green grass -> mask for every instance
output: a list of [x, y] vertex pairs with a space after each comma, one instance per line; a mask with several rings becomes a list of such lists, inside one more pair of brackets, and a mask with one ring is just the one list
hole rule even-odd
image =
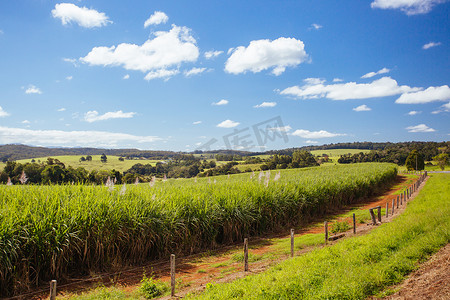
[[215, 177], [216, 183], [210, 183], [210, 178], [168, 180], [167, 182], [158, 181], [153, 188], [147, 184], [129, 185], [124, 192], [122, 185], [110, 189], [103, 186], [70, 185], [56, 186], [0, 186], [0, 293], [12, 293], [19, 282], [33, 284], [55, 278], [60, 278], [75, 271], [86, 274], [92, 271], [109, 269], [113, 266], [141, 263], [154, 258], [166, 257], [171, 253], [187, 253], [216, 248], [220, 245], [242, 241], [244, 236], [254, 236], [295, 225], [314, 216], [322, 215], [333, 209], [353, 203], [359, 198], [370, 196], [379, 187], [393, 181], [396, 175], [396, 165], [371, 163], [312, 168], [283, 170], [278, 181], [272, 180], [277, 172], [272, 172], [267, 187], [264, 179], [258, 180], [259, 174], [250, 179], [249, 173]]
[[349, 154], [349, 153], [353, 155], [354, 154], [359, 153], [361, 152], [366, 153], [370, 152], [370, 150], [358, 149], [328, 149], [326, 150], [314, 150], [309, 152], [315, 156], [323, 156], [321, 155], [326, 154], [330, 157], [335, 157], [339, 158], [340, 155]]
[[[89, 171], [96, 170], [110, 170], [114, 169], [122, 172], [127, 170], [137, 163], [146, 164], [150, 163], [150, 164], [154, 165], [159, 161], [151, 160], [128, 160], [120, 161], [118, 160], [119, 156], [107, 156], [107, 163], [102, 163], [100, 159], [100, 155], [92, 155], [92, 161], [88, 162], [87, 161], [83, 162], [78, 161], [82, 155], [69, 155], [67, 156], [52, 156], [52, 158], [56, 158], [62, 162], [67, 166], [71, 166], [74, 168], [82, 167]], [[45, 162], [47, 159], [47, 157], [41, 157], [39, 158], [34, 158], [36, 163], [41, 162]], [[19, 163], [24, 163], [31, 162], [32, 159], [26, 159], [22, 160], [18, 160]], [[1, 169], [6, 164], [0, 165], [0, 166]]]
[[389, 287], [402, 281], [404, 276], [416, 269], [418, 265], [450, 241], [450, 204], [448, 197], [450, 190], [450, 174], [433, 174], [419, 195], [412, 201], [408, 203], [407, 210], [393, 221], [382, 225], [366, 235], [346, 239], [332, 246], [316, 250], [301, 256], [286, 261], [263, 273], [241, 279], [228, 284], [214, 285], [207, 289], [204, 293], [197, 295], [190, 295], [187, 299], [232, 299], [237, 297], [248, 299], [365, 299], [370, 296], [384, 293], [388, 294], [393, 293]]

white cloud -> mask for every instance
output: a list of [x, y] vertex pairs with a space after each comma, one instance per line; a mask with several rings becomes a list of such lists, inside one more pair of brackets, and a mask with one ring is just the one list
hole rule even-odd
[[300, 129], [296, 130], [291, 134], [291, 135], [309, 139], [329, 138], [339, 136], [343, 136], [347, 134], [331, 133], [329, 132], [324, 130], [316, 131], [312, 131]]
[[177, 75], [179, 72], [179, 70], [175, 69], [172, 70], [160, 69], [159, 70], [151, 71], [144, 77], [144, 79], [149, 81], [150, 80], [161, 78], [162, 78], [166, 81], [170, 79], [173, 76]]
[[195, 62], [199, 55], [199, 50], [196, 45], [196, 41], [192, 36], [189, 28], [172, 25], [171, 31], [160, 31], [153, 33], [154, 39], [149, 39], [142, 45], [123, 43], [116, 46], [106, 47], [95, 47], [84, 57], [80, 58], [81, 62], [94, 66], [121, 66], [127, 70], [135, 70], [145, 72], [151, 71], [148, 75], [147, 79], [160, 78], [161, 74], [170, 72], [174, 75], [174, 70], [168, 71], [167, 69], [171, 67], [177, 67], [184, 62]]
[[130, 142], [145, 143], [149, 143], [161, 140], [161, 138], [154, 136], [137, 136], [123, 133], [119, 133], [99, 131], [73, 131], [51, 130], [34, 130], [18, 128], [0, 127], [0, 144], [6, 144], [17, 143], [31, 145], [59, 146], [80, 147], [116, 147], [121, 143]]
[[205, 58], [207, 59], [211, 59], [216, 57], [223, 53], [223, 51], [208, 51], [204, 53]]
[[371, 8], [390, 9], [399, 9], [408, 15], [425, 14], [432, 10], [433, 6], [437, 5], [437, 4], [445, 2], [447, 0], [374, 0], [371, 4]]
[[223, 99], [217, 102], [213, 102], [212, 105], [217, 106], [221, 106], [226, 105], [230, 102], [227, 100]]
[[287, 125], [288, 126], [276, 127], [270, 128], [271, 131], [278, 132], [287, 132], [291, 130], [292, 128], [291, 126]]
[[193, 125], [197, 125], [202, 123], [202, 121], [195, 121], [194, 120]]
[[25, 120], [20, 123], [24, 124], [28, 124], [32, 123], [28, 120]]
[[418, 124], [420, 125], [406, 127], [406, 128], [408, 131], [409, 132], [415, 133], [420, 132], [432, 132], [436, 131], [432, 128], [431, 128], [424, 124]]
[[25, 93], [28, 94], [42, 94], [42, 91], [37, 87], [33, 85], [31, 85], [26, 89]]
[[320, 142], [312, 140], [308, 140], [304, 143], [309, 144], [317, 144]]
[[439, 87], [430, 87], [424, 90], [413, 92], [405, 93], [400, 96], [395, 102], [401, 104], [420, 104], [432, 102], [437, 101], [446, 101], [450, 100], [450, 88], [447, 84]]
[[443, 112], [450, 112], [450, 102], [446, 104], [445, 104], [440, 107], [441, 108], [437, 110], [432, 112], [432, 114], [437, 114]]
[[84, 120], [89, 123], [99, 121], [122, 118], [131, 118], [136, 114], [135, 112], [131, 112], [125, 113], [123, 111], [119, 110], [120, 111], [112, 112], [108, 112], [102, 115], [101, 115], [96, 111], [89, 111], [85, 113]]
[[73, 22], [78, 24], [79, 26], [87, 28], [101, 27], [113, 23], [105, 14], [106, 13], [99, 12], [93, 9], [89, 9], [85, 7], [79, 7], [71, 3], [62, 3], [56, 4], [52, 12], [53, 17], [61, 19], [62, 24], [65, 25], [69, 24]]
[[274, 107], [278, 104], [275, 102], [261, 102], [263, 103], [254, 106], [254, 108], [263, 108]]
[[229, 120], [226, 120], [218, 124], [217, 127], [224, 128], [232, 128], [237, 126], [241, 123], [233, 121], [228, 119]]
[[366, 105], [360, 105], [360, 106], [353, 108], [353, 111], [359, 112], [364, 111], [371, 111], [371, 108]]
[[78, 61], [77, 59], [71, 58], [63, 58], [62, 60], [65, 62], [71, 63], [74, 67], [78, 67], [79, 66]]
[[288, 87], [279, 93], [283, 95], [293, 96], [302, 99], [306, 99], [327, 98], [333, 100], [363, 99], [389, 96], [396, 95], [408, 92], [415, 92], [421, 90], [418, 88], [414, 88], [407, 86], [399, 86], [396, 80], [389, 77], [384, 77], [369, 83], [360, 84], [355, 82], [344, 83], [325, 85], [324, 81], [307, 79], [306, 84], [301, 87], [297, 86]]
[[3, 34], [4, 34], [3, 30], [0, 29], [0, 35]]
[[376, 72], [370, 72], [360, 77], [363, 78], [370, 78], [375, 76], [381, 74], [389, 73], [390, 71], [390, 69], [384, 68]]
[[62, 112], [66, 110], [66, 108], [61, 108], [57, 109], [58, 112]]
[[123, 76], [123, 79], [126, 80], [130, 78], [130, 76], [131, 75], [127, 74]]
[[419, 114], [422, 112], [420, 111], [412, 111], [408, 112], [408, 115], [412, 116], [415, 115]]
[[0, 117], [6, 117], [10, 115], [8, 112], [4, 111], [2, 107], [0, 105]]
[[427, 50], [427, 49], [441, 45], [441, 43], [439, 42], [435, 43], [437, 42], [431, 42], [429, 43], [428, 43], [422, 46], [424, 47], [421, 47], [425, 50]]
[[207, 70], [206, 68], [197, 68], [195, 67], [189, 70], [184, 72], [184, 74], [186, 77], [190, 77], [191, 76], [200, 74]]
[[73, 79], [73, 76], [68, 76], [67, 75], [66, 80], [70, 80], [69, 81]]
[[311, 25], [310, 29], [313, 29], [318, 30], [322, 28], [323, 26], [319, 24], [314, 23], [312, 24]]
[[335, 78], [334, 77], [333, 82], [341, 82], [344, 80], [340, 78]]
[[257, 40], [251, 41], [248, 47], [240, 46], [233, 49], [231, 55], [228, 59], [225, 66], [225, 71], [234, 74], [246, 73], [248, 70], [254, 73], [273, 68], [271, 73], [277, 76], [282, 74], [285, 71], [286, 67], [295, 67], [309, 58], [305, 51], [303, 42], [294, 38], [286, 38], [282, 37], [272, 41], [268, 40]]
[[167, 15], [163, 12], [159, 11], [155, 11], [145, 22], [144, 24], [144, 28], [146, 28], [151, 25], [157, 25], [162, 23], [165, 24], [168, 20], [169, 19]]

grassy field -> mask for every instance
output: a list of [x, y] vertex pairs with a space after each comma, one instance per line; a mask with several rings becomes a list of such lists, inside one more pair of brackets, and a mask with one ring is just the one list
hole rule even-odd
[[335, 157], [339, 158], [340, 155], [349, 154], [349, 153], [353, 155], [354, 154], [359, 153], [361, 152], [366, 153], [370, 152], [370, 150], [358, 149], [330, 149], [326, 150], [317, 150], [309, 151], [315, 156], [322, 156], [323, 154], [327, 154], [328, 156], [332, 158]]
[[385, 296], [394, 292], [387, 287], [402, 281], [405, 275], [416, 269], [420, 263], [450, 241], [450, 204], [448, 197], [450, 190], [450, 174], [433, 174], [422, 191], [413, 201], [409, 203], [406, 211], [391, 223], [384, 224], [367, 235], [344, 240], [333, 246], [313, 251], [307, 254], [284, 262], [263, 273], [238, 280], [228, 284], [210, 284], [205, 292], [199, 295], [192, 295], [187, 299], [231, 299], [235, 298], [256, 299], [364, 299], [373, 295]]
[[250, 173], [199, 179], [183, 179], [158, 181], [153, 188], [149, 184], [109, 187], [76, 185], [58, 186], [0, 186], [0, 292], [6, 294], [17, 290], [26, 289], [29, 285], [55, 278], [60, 278], [75, 270], [81, 274], [125, 264], [137, 263], [174, 253], [190, 253], [242, 240], [243, 236], [253, 236], [294, 225], [302, 221], [371, 195], [377, 188], [393, 180], [396, 176], [396, 165], [369, 163], [351, 165], [282, 170], [279, 179], [275, 181], [276, 172], [254, 175]]
[[[92, 161], [88, 162], [89, 161], [81, 162], [79, 161], [82, 156], [76, 155], [69, 155], [67, 156], [57, 156], [51, 157], [57, 159], [64, 163], [67, 166], [71, 166], [74, 168], [82, 167], [89, 171], [96, 170], [110, 170], [114, 169], [122, 172], [127, 170], [135, 164], [139, 163], [146, 164], [150, 163], [150, 164], [154, 165], [159, 161], [151, 160], [129, 160], [119, 161], [119, 156], [107, 156], [107, 163], [102, 163], [100, 159], [100, 155], [92, 155]], [[41, 157], [39, 158], [33, 158], [37, 163], [46, 161], [48, 157]], [[32, 159], [26, 159], [22, 160], [18, 160], [19, 163], [24, 163], [31, 162]], [[0, 168], [3, 168], [5, 164], [1, 163]]]

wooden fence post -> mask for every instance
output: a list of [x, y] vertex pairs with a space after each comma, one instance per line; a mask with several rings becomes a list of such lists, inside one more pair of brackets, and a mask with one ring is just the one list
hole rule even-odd
[[356, 234], [356, 217], [354, 212], [353, 215], [353, 233]]
[[399, 206], [399, 197], [397, 194], [397, 203], [396, 207], [398, 210]]
[[244, 271], [247, 272], [249, 268], [248, 267], [248, 238], [244, 238]]
[[381, 224], [382, 221], [381, 216], [381, 206], [376, 207], [377, 209], [378, 220]]
[[56, 290], [57, 282], [56, 280], [52, 280], [50, 283], [50, 300], [56, 300]]
[[294, 257], [294, 229], [292, 229], [290, 230], [291, 244], [291, 257]]
[[376, 225], [377, 224], [374, 212], [373, 213], [373, 208], [370, 208], [369, 211], [372, 219], [373, 225]]
[[176, 285], [175, 276], [175, 255], [173, 254], [171, 254], [170, 259], [170, 267], [171, 285], [171, 296], [173, 297], [175, 294], [175, 283]]
[[328, 222], [326, 221], [324, 222], [325, 238], [325, 243], [329, 242], [328, 241]]
[[386, 206], [386, 219], [389, 215], [389, 204], [387, 201]]
[[394, 210], [395, 200], [393, 200], [392, 205], [392, 214], [394, 214]]

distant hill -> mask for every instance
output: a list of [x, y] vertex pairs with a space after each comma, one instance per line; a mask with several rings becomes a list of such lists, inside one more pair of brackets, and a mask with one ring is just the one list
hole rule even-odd
[[[71, 155], [100, 155], [102, 154], [136, 158], [144, 157], [143, 158], [159, 160], [170, 158], [186, 152], [164, 151], [153, 151], [133, 149], [112, 149], [90, 148], [56, 148], [36, 147], [30, 146], [9, 144], [11, 145], [0, 145], [0, 161], [11, 161], [41, 157]], [[399, 151], [408, 152], [414, 149], [424, 154], [427, 160], [438, 153], [438, 148], [445, 148], [450, 149], [450, 142], [416, 142], [404, 142], [394, 143], [386, 142], [384, 143], [360, 142], [328, 144], [317, 146], [307, 146], [295, 148], [290, 148], [278, 150], [272, 150], [264, 152], [251, 152], [231, 150], [214, 150], [206, 152], [198, 151], [190, 152], [194, 154], [228, 154], [245, 156], [262, 155], [271, 155], [276, 154], [291, 155], [296, 150], [304, 150], [311, 151], [316, 150], [349, 149], [374, 150], [387, 152], [394, 151]]]
[[0, 145], [0, 161], [11, 161], [41, 157], [71, 155], [99, 155], [104, 154], [108, 155], [125, 156], [142, 157], [151, 158], [155, 157], [161, 158], [165, 158], [173, 156], [177, 154], [177, 152], [167, 151], [144, 151], [136, 149], [111, 149], [89, 148], [56, 148], [36, 147], [24, 145], [17, 145], [11, 144], [9, 145]]

